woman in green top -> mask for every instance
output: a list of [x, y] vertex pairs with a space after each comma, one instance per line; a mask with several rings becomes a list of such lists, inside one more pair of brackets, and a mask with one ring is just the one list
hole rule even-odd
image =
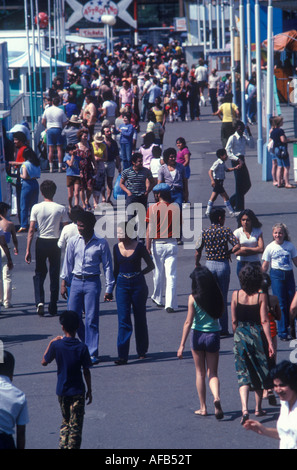
[[194, 413], [203, 416], [207, 416], [206, 397], [206, 390], [205, 379], [207, 374], [209, 382], [209, 386], [214, 398], [215, 415], [218, 420], [224, 417], [220, 402], [220, 387], [218, 375], [218, 366], [220, 343], [220, 328], [219, 319], [222, 315], [224, 308], [224, 303], [221, 291], [212, 273], [206, 267], [198, 266], [190, 276], [192, 280], [192, 293], [189, 297], [188, 302], [188, 312], [186, 320], [184, 324], [181, 342], [177, 354], [178, 358], [182, 358], [185, 345], [188, 336], [191, 330], [191, 350], [194, 361], [196, 372], [196, 384], [198, 395], [200, 402], [200, 408]]

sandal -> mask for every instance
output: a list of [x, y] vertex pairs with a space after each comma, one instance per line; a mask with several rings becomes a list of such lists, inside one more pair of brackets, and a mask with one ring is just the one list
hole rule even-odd
[[264, 416], [268, 413], [266, 411], [261, 409], [262, 410], [255, 411], [255, 416], [259, 417]]
[[215, 411], [215, 415], [216, 419], [220, 420], [224, 418], [224, 414], [222, 409], [221, 406], [220, 400], [216, 400], [214, 401]]
[[284, 187], [288, 189], [295, 188], [297, 187], [294, 185], [288, 184], [290, 185], [285, 185]]
[[243, 411], [242, 417], [240, 423], [242, 425], [244, 425], [247, 420], [249, 420], [249, 414], [247, 410], [244, 413]]

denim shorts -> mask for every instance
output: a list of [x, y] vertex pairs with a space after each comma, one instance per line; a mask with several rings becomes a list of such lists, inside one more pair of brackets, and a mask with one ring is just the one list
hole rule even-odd
[[191, 349], [195, 351], [203, 351], [211, 353], [219, 352], [220, 348], [220, 331], [212, 332], [204, 332], [193, 329], [191, 331], [191, 336], [190, 341], [191, 345]]
[[64, 138], [62, 135], [62, 130], [59, 128], [49, 128], [47, 131], [47, 144], [50, 145], [64, 145]]
[[290, 167], [290, 160], [289, 155], [287, 158], [283, 159], [279, 158], [278, 156], [280, 152], [279, 148], [277, 146], [274, 151], [275, 151], [275, 155], [277, 162], [277, 166], [286, 168]]

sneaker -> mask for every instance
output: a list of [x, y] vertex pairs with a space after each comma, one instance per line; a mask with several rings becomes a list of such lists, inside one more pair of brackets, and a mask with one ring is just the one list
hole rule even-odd
[[4, 308], [7, 309], [14, 307], [13, 306], [11, 303], [7, 302], [4, 303]]
[[39, 303], [37, 307], [37, 313], [39, 316], [43, 316], [44, 314], [44, 305], [43, 303]]
[[167, 307], [166, 310], [167, 313], [174, 313], [175, 311], [173, 308], [169, 307]]
[[91, 356], [91, 359], [92, 365], [95, 365], [99, 363], [100, 361], [99, 362], [99, 357], [97, 356]]

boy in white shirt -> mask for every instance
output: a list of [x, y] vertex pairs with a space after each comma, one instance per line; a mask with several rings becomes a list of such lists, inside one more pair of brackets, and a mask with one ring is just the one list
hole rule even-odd
[[222, 148], [222, 149], [217, 150], [216, 155], [217, 155], [217, 159], [211, 167], [208, 173], [211, 180], [211, 184], [213, 188], [213, 190], [207, 205], [207, 208], [205, 214], [208, 217], [210, 213], [213, 205], [219, 194], [222, 196], [225, 205], [228, 210], [230, 215], [233, 217], [238, 214], [234, 212], [229, 200], [229, 197], [225, 190], [223, 185], [225, 177], [225, 173], [237, 170], [241, 165], [231, 168], [227, 168], [225, 162], [228, 158], [226, 150]]

